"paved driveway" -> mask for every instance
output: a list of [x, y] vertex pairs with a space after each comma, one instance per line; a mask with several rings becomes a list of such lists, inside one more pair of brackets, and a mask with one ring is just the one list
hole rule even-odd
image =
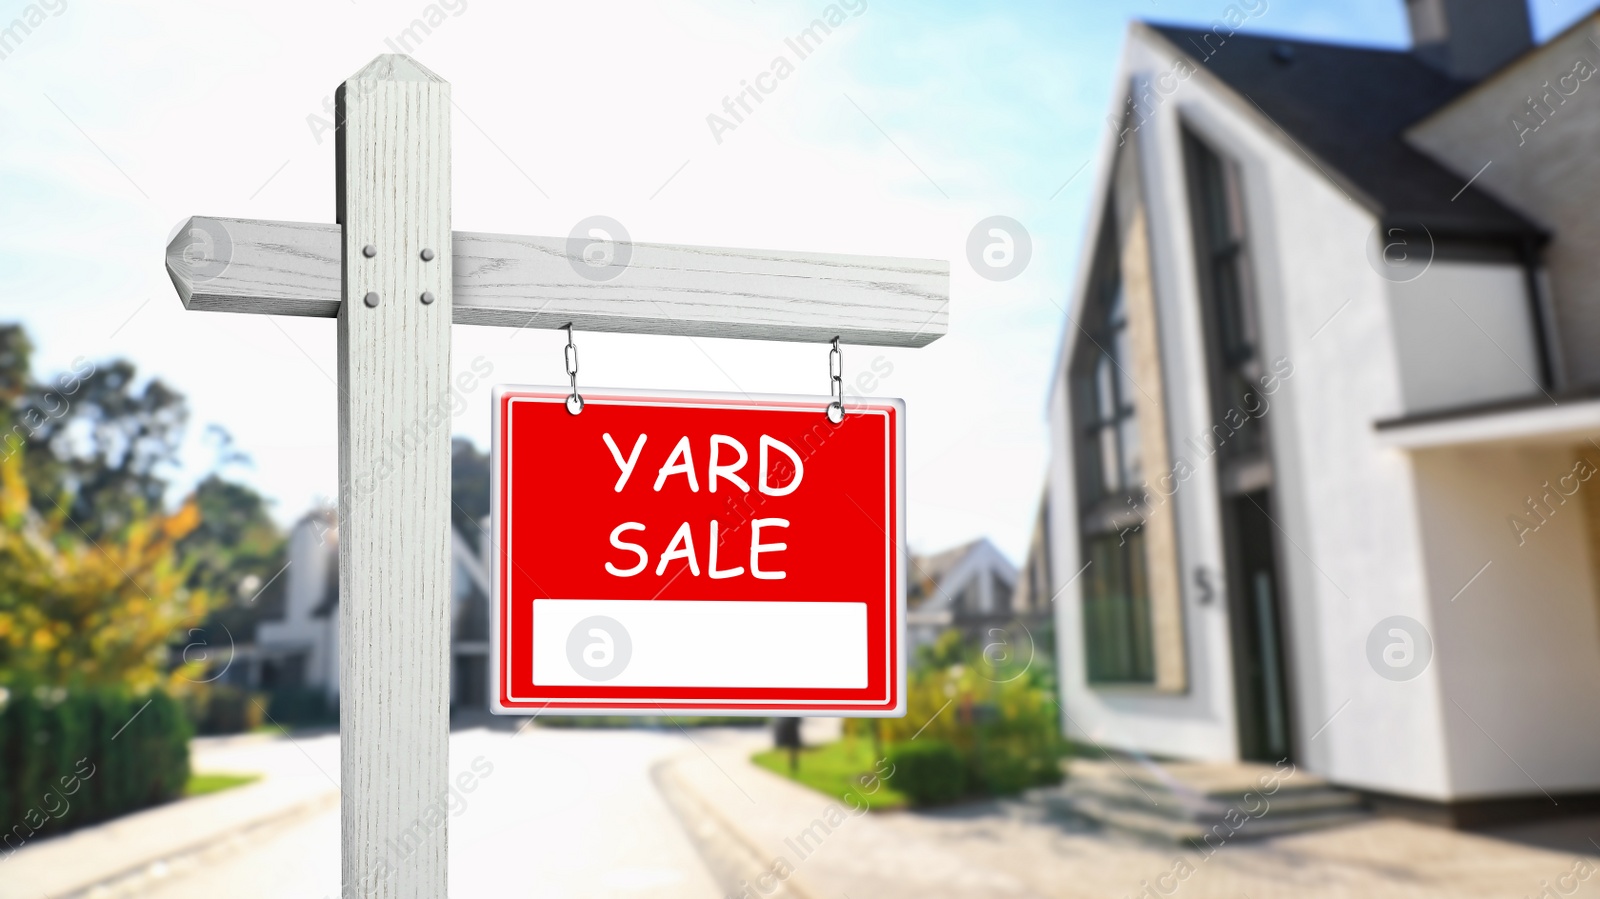
[[1153, 899], [1164, 896], [1197, 899], [1509, 899], [1551, 896], [1600, 897], [1600, 818], [1579, 818], [1500, 830], [1494, 835], [1459, 832], [1396, 819], [1374, 818], [1347, 826], [1249, 842], [1232, 842], [1205, 852], [1113, 836], [1085, 824], [1046, 817], [1042, 809], [1020, 802], [977, 802], [928, 813], [849, 814], [850, 803], [807, 790], [750, 764], [749, 754], [766, 743], [760, 736], [719, 731], [695, 736], [705, 751], [679, 755], [663, 769], [661, 783], [695, 821], [720, 828], [746, 849], [734, 876], [768, 888], [765, 897], [908, 899]]
[[[649, 778], [649, 768], [663, 757], [695, 750], [681, 732], [550, 729], [534, 726], [515, 737], [509, 730], [460, 730], [451, 735], [451, 776], [474, 765], [493, 767], [449, 826], [450, 892], [453, 896], [538, 897], [714, 897], [721, 894]], [[292, 897], [306, 899], [339, 895], [339, 814], [334, 809], [256, 834], [250, 841], [191, 870], [172, 873], [161, 886], [144, 894], [158, 899]], [[197, 747], [196, 767], [212, 770], [271, 770], [338, 777], [336, 737], [323, 737], [294, 743], [286, 740]]]

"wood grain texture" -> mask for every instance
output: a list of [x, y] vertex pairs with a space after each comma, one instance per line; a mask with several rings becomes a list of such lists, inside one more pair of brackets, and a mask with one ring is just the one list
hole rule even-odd
[[[850, 345], [925, 346], [948, 331], [949, 266], [943, 261], [634, 243], [628, 265], [612, 280], [594, 281], [579, 275], [567, 239], [460, 232], [454, 234], [454, 323], [554, 329], [571, 323], [578, 330], [817, 342], [839, 338]], [[328, 317], [337, 315], [340, 303], [338, 226], [201, 217], [190, 218], [168, 248], [165, 264], [188, 309]]]
[[[338, 314], [340, 479], [340, 633], [342, 812], [342, 872], [345, 894], [403, 899], [446, 899], [450, 556], [449, 377], [451, 309], [449, 86], [404, 56], [378, 57], [340, 89], [337, 144], [339, 207], [343, 230], [343, 301]], [[361, 302], [370, 291], [381, 297], [376, 308]], [[439, 252], [432, 263], [419, 258], [424, 247]], [[436, 295], [431, 305], [418, 300], [425, 289]], [[377, 249], [370, 259], [361, 252], [369, 244]]]

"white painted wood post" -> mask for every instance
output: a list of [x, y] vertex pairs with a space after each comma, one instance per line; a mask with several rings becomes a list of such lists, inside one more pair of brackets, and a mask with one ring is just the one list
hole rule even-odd
[[452, 304], [449, 85], [407, 57], [385, 54], [344, 83], [338, 97], [337, 167], [339, 221], [342, 226], [342, 302], [338, 315], [340, 482], [340, 612], [342, 823], [342, 881], [347, 895], [432, 899], [446, 898], [450, 556], [450, 367]]
[[342, 874], [346, 894], [403, 899], [442, 899], [446, 896], [450, 565], [451, 320], [472, 324], [659, 334], [922, 347], [948, 331], [950, 266], [944, 261], [631, 243], [632, 262], [613, 282], [597, 283], [580, 275], [584, 260], [568, 239], [463, 233], [453, 244], [450, 205], [450, 85], [404, 55], [378, 57], [339, 88], [336, 147], [338, 226], [192, 217], [166, 248], [166, 267], [183, 302], [189, 309], [338, 318], [339, 371]]

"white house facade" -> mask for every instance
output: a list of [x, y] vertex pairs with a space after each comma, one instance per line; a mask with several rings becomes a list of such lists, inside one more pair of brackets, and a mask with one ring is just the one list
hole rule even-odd
[[258, 666], [249, 679], [251, 685], [272, 688], [318, 688], [330, 703], [336, 702], [339, 694], [338, 636], [339, 632], [338, 597], [337, 515], [331, 510], [318, 510], [306, 515], [291, 528], [287, 542], [287, 564], [281, 576], [285, 579], [282, 619], [264, 620], [257, 626], [254, 653]]
[[[320, 510], [306, 515], [291, 529], [288, 540], [288, 563], [282, 576], [287, 579], [282, 619], [262, 621], [257, 628], [255, 645], [249, 655], [255, 660], [246, 681], [249, 686], [270, 689], [315, 689], [333, 706], [339, 698], [339, 575], [337, 515], [331, 510]], [[491, 591], [486, 560], [458, 530], [452, 530], [452, 602], [451, 606], [452, 706], [458, 708], [486, 708], [488, 689], [488, 597]]]
[[1600, 17], [1591, 16], [1535, 48], [1526, 9], [1515, 0], [1410, 0], [1413, 50], [1388, 51], [1246, 35], [1236, 29], [1266, 6], [1235, 4], [1209, 29], [1133, 24], [1116, 80], [1089, 229], [1049, 403], [1048, 550], [1067, 733], [1114, 749], [1188, 760], [1290, 760], [1339, 785], [1444, 809], [1458, 817], [1600, 791], [1600, 478], [1600, 356], [1589, 350], [1600, 338], [1600, 83]]

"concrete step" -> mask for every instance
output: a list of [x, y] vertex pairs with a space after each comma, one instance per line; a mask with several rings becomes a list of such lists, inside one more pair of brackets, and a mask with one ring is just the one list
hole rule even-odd
[[1272, 792], [1252, 791], [1236, 794], [1209, 794], [1169, 787], [1156, 787], [1128, 779], [1076, 778], [1070, 777], [1059, 789], [1066, 797], [1140, 809], [1178, 819], [1199, 821], [1218, 818], [1234, 807], [1247, 814], [1259, 813], [1264, 803], [1272, 814], [1304, 814], [1360, 808], [1360, 798], [1353, 793], [1325, 786], [1291, 788], [1285, 784]]
[[1054, 814], [1087, 819], [1108, 828], [1156, 841], [1216, 845], [1221, 842], [1267, 837], [1348, 823], [1366, 816], [1359, 797], [1304, 772], [1246, 763], [1177, 763], [1161, 765], [1145, 760], [1073, 760], [1065, 784], [1029, 792], [1028, 800]]
[[1106, 828], [1141, 838], [1200, 847], [1216, 847], [1226, 843], [1259, 839], [1319, 829], [1363, 820], [1367, 814], [1358, 808], [1291, 814], [1279, 813], [1275, 808], [1257, 809], [1257, 817], [1237, 808], [1210, 821], [1173, 818], [1161, 813], [1128, 806], [1107, 804], [1081, 799], [1070, 804], [1072, 813], [1091, 820]]

